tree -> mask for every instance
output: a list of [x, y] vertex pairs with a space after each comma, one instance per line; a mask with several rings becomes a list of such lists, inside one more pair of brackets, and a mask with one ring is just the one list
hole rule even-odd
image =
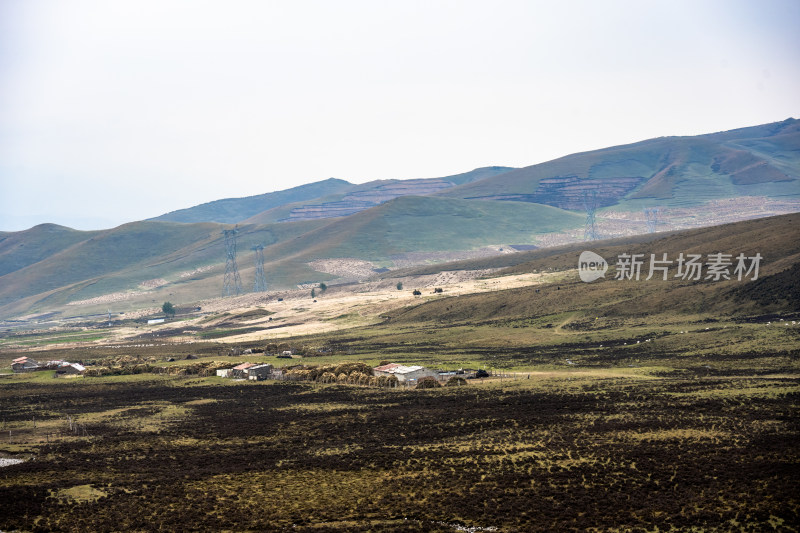
[[319, 287], [322, 293], [323, 292], [327, 290], [327, 285], [323, 282], [321, 282], [319, 286]]
[[162, 305], [162, 311], [166, 316], [170, 317], [174, 317], [176, 311], [173, 305], [173, 304], [168, 301]]
[[314, 288], [312, 288], [311, 295], [312, 298], [315, 298], [316, 297], [316, 293]]
[[396, 286], [397, 290], [402, 290], [403, 286], [402, 282], [398, 282]]

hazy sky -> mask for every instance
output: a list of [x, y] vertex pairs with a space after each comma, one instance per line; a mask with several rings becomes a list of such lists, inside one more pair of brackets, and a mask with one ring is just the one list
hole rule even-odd
[[104, 228], [221, 198], [259, 194], [333, 177], [359, 183], [374, 179], [438, 177], [491, 165], [527, 166], [567, 154], [666, 135], [692, 135], [800, 117], [800, 2], [795, 0], [587, 1], [341, 1], [0, 0], [0, 230], [19, 230], [47, 221], [82, 229]]

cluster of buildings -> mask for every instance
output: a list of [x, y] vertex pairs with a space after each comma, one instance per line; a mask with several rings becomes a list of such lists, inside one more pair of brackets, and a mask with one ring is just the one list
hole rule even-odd
[[[408, 366], [395, 363], [391, 363], [373, 368], [373, 375], [377, 377], [386, 376], [394, 376], [400, 384], [413, 385], [422, 378], [429, 377], [442, 381], [458, 374], [464, 377], [485, 377], [481, 375], [475, 375], [475, 371], [466, 371], [440, 372], [416, 365]], [[258, 381], [270, 379], [283, 379], [283, 369], [274, 368], [272, 364], [246, 362], [231, 368], [217, 370], [216, 375], [220, 377]]]
[[19, 373], [47, 370], [56, 370], [56, 377], [66, 377], [83, 375], [86, 370], [84, 366], [78, 363], [72, 363], [62, 360], [55, 360], [44, 362], [39, 362], [28, 356], [23, 356], [12, 361], [12, 372]]
[[[480, 370], [477, 375], [472, 371], [440, 372], [416, 365], [408, 366], [396, 363], [392, 363], [372, 368], [374, 377], [391, 376], [396, 378], [397, 382], [408, 386], [414, 384], [423, 378], [430, 377], [442, 381], [458, 374], [468, 377], [483, 377], [488, 374]], [[12, 371], [18, 373], [31, 372], [45, 370], [55, 370], [56, 377], [71, 377], [83, 375], [86, 369], [83, 365], [60, 360], [54, 360], [40, 363], [29, 356], [25, 356], [12, 360]], [[273, 364], [246, 362], [230, 368], [216, 370], [216, 375], [220, 377], [258, 381], [269, 379], [284, 379], [284, 369], [274, 368]], [[190, 355], [187, 359], [197, 357]]]

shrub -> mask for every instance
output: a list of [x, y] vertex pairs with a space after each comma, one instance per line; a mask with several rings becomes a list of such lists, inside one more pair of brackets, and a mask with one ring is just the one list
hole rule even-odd
[[435, 378], [430, 376], [425, 377], [421, 378], [417, 381], [416, 389], [423, 389], [438, 388], [442, 386]]
[[463, 386], [467, 385], [467, 381], [463, 378], [458, 376], [454, 376], [449, 379], [445, 385], [445, 386], [449, 387], [458, 386]]

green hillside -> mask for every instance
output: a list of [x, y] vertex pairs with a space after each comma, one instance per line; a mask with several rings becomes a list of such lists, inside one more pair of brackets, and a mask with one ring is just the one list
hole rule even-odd
[[583, 225], [583, 216], [551, 207], [517, 202], [503, 203], [427, 197], [400, 197], [379, 206], [346, 218], [338, 219], [291, 242], [282, 243], [269, 250], [271, 255], [301, 257], [308, 260], [324, 257], [353, 257], [383, 262], [393, 254], [414, 251], [468, 250], [491, 244], [516, 243], [534, 243], [537, 236]]
[[[319, 220], [317, 227], [294, 238], [283, 240], [264, 249], [265, 265], [268, 286], [275, 288], [289, 287], [302, 282], [328, 280], [334, 277], [314, 270], [307, 264], [315, 259], [332, 258], [354, 258], [372, 261], [380, 265], [393, 266], [392, 256], [409, 252], [473, 250], [487, 245], [515, 243], [535, 243], [538, 236], [581, 226], [584, 221], [582, 216], [552, 207], [516, 202], [489, 202], [411, 196], [397, 198], [381, 205], [344, 218]], [[244, 277], [249, 280], [252, 276], [252, 265], [245, 264]], [[242, 242], [249, 242], [248, 233], [250, 226], [244, 226]], [[294, 222], [270, 226], [276, 228], [298, 224]]]
[[682, 206], [698, 205], [709, 200], [741, 196], [800, 198], [800, 120], [790, 119], [783, 122], [693, 137], [668, 137], [571, 155], [548, 162], [523, 168], [441, 192], [440, 196], [470, 199], [527, 201], [546, 204], [568, 209], [582, 210], [584, 195], [596, 193], [599, 205], [638, 209], [643, 205]]
[[242, 198], [229, 198], [210, 202], [193, 207], [175, 211], [150, 219], [156, 221], [167, 221], [188, 223], [203, 222], [238, 223], [261, 212], [289, 203], [305, 201], [343, 191], [353, 187], [348, 181], [331, 178], [326, 180], [296, 187], [291, 189]]

